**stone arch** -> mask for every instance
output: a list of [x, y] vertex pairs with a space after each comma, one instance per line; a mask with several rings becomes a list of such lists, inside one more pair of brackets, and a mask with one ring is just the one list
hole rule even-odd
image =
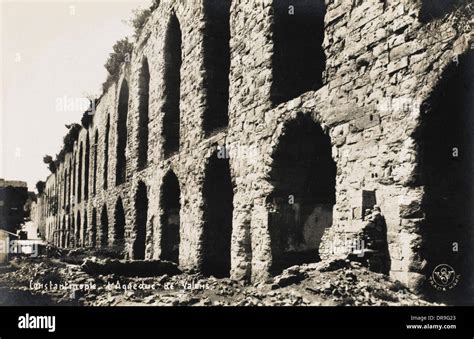
[[298, 1], [288, 0], [273, 0], [273, 41], [274, 47], [272, 61], [272, 73], [273, 79], [271, 87], [271, 100], [274, 106], [297, 97], [307, 91], [319, 89], [323, 84], [323, 75], [326, 59], [322, 45], [324, 38], [324, 18], [326, 10], [324, 0], [302, 0]]
[[106, 189], [108, 188], [108, 171], [109, 165], [108, 167], [109, 161], [109, 155], [108, 157], [109, 149], [110, 125], [110, 115], [108, 114], [107, 116], [106, 123], [104, 139], [104, 153], [103, 174], [103, 188]]
[[66, 218], [64, 214], [62, 220], [62, 224], [61, 231], [59, 237], [60, 247], [65, 247], [66, 241], [65, 242], [66, 236], [66, 231], [67, 229]]
[[473, 283], [470, 275], [474, 267], [474, 262], [472, 254], [474, 241], [472, 227], [473, 221], [472, 206], [474, 202], [474, 186], [472, 180], [472, 174], [474, 170], [473, 148], [474, 142], [474, 119], [471, 111], [474, 104], [474, 88], [472, 80], [474, 76], [474, 51], [470, 50], [447, 67], [427, 100], [423, 103], [421, 123], [414, 135], [419, 148], [419, 160], [416, 186], [421, 186], [424, 192], [420, 207], [406, 212], [405, 218], [423, 218], [421, 229], [422, 240], [421, 255], [426, 262], [424, 273], [429, 276], [438, 264], [447, 264], [453, 267], [457, 273], [465, 277], [453, 291], [437, 293], [427, 284], [426, 291], [440, 300], [462, 302], [469, 293], [468, 286]]
[[115, 205], [114, 216], [114, 246], [120, 251], [124, 250], [125, 232], [125, 226], [126, 222], [124, 210], [122, 200], [119, 196]]
[[100, 246], [102, 247], [106, 247], [108, 246], [109, 226], [109, 221], [108, 217], [107, 206], [104, 204], [102, 207], [100, 219], [101, 230], [100, 231]]
[[83, 246], [87, 246], [89, 245], [88, 232], [89, 232], [88, 227], [88, 215], [86, 210], [85, 209], [84, 213], [83, 230], [81, 235], [82, 239], [82, 244]]
[[419, 20], [424, 23], [441, 18], [446, 15], [454, 11], [458, 8], [469, 2], [465, 0], [445, 0], [441, 1], [433, 0], [421, 0], [421, 7], [419, 15]]
[[76, 225], [74, 237], [75, 241], [74, 242], [76, 247], [79, 247], [81, 244], [81, 216], [80, 211], [77, 212]]
[[77, 156], [75, 152], [72, 155], [72, 159], [70, 162], [70, 173], [72, 173], [72, 187], [69, 187], [70, 192], [72, 189], [72, 196], [75, 197], [76, 195], [76, 172], [78, 171], [77, 164], [77, 160], [76, 158]]
[[84, 198], [86, 201], [89, 197], [89, 173], [90, 167], [89, 169], [90, 163], [90, 140], [89, 133], [87, 130], [86, 141], [85, 151], [84, 168]]
[[68, 183], [67, 185], [68, 185], [66, 205], [67, 209], [68, 207], [68, 212], [70, 211], [71, 205], [72, 200], [71, 199], [73, 189], [71, 188], [73, 187], [71, 183], [72, 178], [72, 174], [75, 173], [76, 168], [74, 167], [72, 167], [72, 160], [70, 160], [69, 165]]
[[93, 196], [95, 196], [97, 192], [97, 181], [98, 161], [98, 155], [99, 143], [98, 145], [99, 139], [99, 134], [98, 130], [96, 130], [94, 135], [93, 158]]
[[162, 213], [161, 218], [161, 259], [172, 261], [179, 264], [180, 227], [180, 195], [181, 193], [178, 178], [172, 170], [169, 170], [163, 180], [161, 191], [160, 200]]
[[204, 7], [205, 33], [203, 38], [204, 50], [203, 61], [206, 72], [205, 76], [206, 106], [203, 118], [203, 128], [206, 135], [210, 134], [216, 130], [228, 126], [228, 119], [229, 83], [230, 61], [230, 10], [231, 0], [204, 0]]
[[138, 111], [139, 109], [138, 131], [137, 135], [138, 147], [138, 158], [137, 162], [139, 170], [145, 168], [148, 162], [148, 143], [149, 133], [148, 129], [149, 117], [149, 88], [150, 78], [149, 65], [146, 57], [144, 57], [142, 61], [142, 65], [140, 70], [138, 87], [139, 85], [139, 104]]
[[336, 165], [331, 155], [332, 145], [329, 137], [322, 129], [320, 125], [316, 123], [307, 115], [300, 114], [297, 118], [286, 123], [279, 139], [278, 144], [272, 155], [273, 161], [269, 176], [273, 187], [272, 191], [266, 199], [270, 209], [269, 224], [272, 258], [271, 269], [272, 273], [279, 273], [282, 269], [297, 264], [319, 260], [318, 249], [324, 230], [332, 225], [332, 214], [335, 201]]
[[126, 178], [126, 157], [127, 135], [127, 123], [129, 100], [129, 88], [127, 80], [123, 79], [120, 89], [117, 112], [117, 128], [116, 132], [117, 137], [116, 154], [116, 185], [119, 185], [125, 182]]
[[66, 247], [70, 247], [74, 245], [75, 235], [75, 227], [76, 227], [74, 214], [72, 212], [69, 216], [68, 220], [68, 224], [67, 239]]
[[82, 176], [83, 156], [83, 146], [82, 142], [80, 142], [79, 151], [78, 169], [77, 176], [77, 199], [78, 203], [80, 203], [82, 199]]
[[231, 247], [232, 227], [233, 205], [233, 185], [231, 175], [229, 160], [227, 157], [219, 158], [216, 151], [210, 158], [205, 169], [203, 186], [204, 208], [204, 220], [202, 246], [202, 272], [207, 275], [212, 275], [216, 277], [227, 277], [230, 275], [231, 263]]
[[136, 215], [135, 220], [135, 238], [133, 243], [132, 254], [132, 258], [137, 260], [141, 260], [145, 259], [146, 241], [146, 228], [148, 212], [148, 190], [146, 185], [143, 181], [139, 181], [135, 196], [135, 211]]
[[181, 50], [182, 44], [182, 35], [179, 21], [175, 13], [171, 14], [166, 32], [165, 39], [164, 66], [164, 79], [163, 128], [162, 132], [163, 138], [163, 153], [166, 158], [179, 150], [180, 134], [180, 98], [181, 72], [182, 54]]
[[67, 170], [68, 169], [64, 168], [64, 172], [62, 176], [63, 176], [63, 197], [62, 195], [63, 201], [63, 208], [66, 208], [67, 194], [67, 189], [68, 177]]
[[91, 247], [95, 248], [97, 244], [97, 209], [95, 208], [93, 208], [92, 213], [91, 227], [90, 234], [90, 243]]

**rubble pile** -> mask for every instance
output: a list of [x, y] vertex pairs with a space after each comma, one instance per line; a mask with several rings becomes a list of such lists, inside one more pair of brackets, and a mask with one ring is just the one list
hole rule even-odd
[[390, 280], [388, 276], [370, 271], [359, 263], [343, 259], [293, 266], [265, 282], [253, 285], [249, 285], [226, 278], [205, 277], [198, 273], [180, 272], [174, 263], [155, 261], [126, 262], [114, 259], [101, 259], [94, 257], [77, 260], [80, 264], [70, 264], [75, 260], [69, 252], [65, 260], [54, 258], [24, 258], [13, 260], [9, 268], [0, 271], [0, 288], [4, 297], [0, 298], [0, 303], [4, 305], [12, 304], [81, 305], [100, 306], [141, 305], [164, 306], [293, 306], [345, 305], [349, 306], [368, 305], [428, 305], [432, 304], [412, 293], [399, 282]]

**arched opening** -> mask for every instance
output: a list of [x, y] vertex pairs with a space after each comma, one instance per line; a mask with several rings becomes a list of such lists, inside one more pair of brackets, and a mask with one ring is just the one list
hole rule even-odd
[[70, 187], [70, 190], [72, 190], [72, 196], [75, 197], [76, 195], [76, 173], [78, 169], [77, 168], [76, 155], [77, 157], [76, 153], [73, 153], [73, 156], [72, 156], [74, 160], [70, 162], [70, 173], [72, 173], [72, 187]]
[[75, 234], [75, 223], [74, 216], [72, 213], [69, 217], [68, 222], [67, 240], [66, 247], [68, 248], [72, 246], [74, 246]]
[[92, 218], [90, 236], [90, 243], [91, 247], [95, 248], [97, 244], [97, 212], [96, 208], [93, 208], [92, 213]]
[[81, 245], [81, 216], [79, 211], [77, 212], [76, 227], [74, 236], [75, 242], [75, 246], [78, 247]]
[[174, 13], [170, 18], [166, 32], [165, 43], [164, 64], [164, 100], [163, 109], [164, 113], [163, 122], [163, 146], [164, 156], [168, 157], [179, 150], [180, 122], [180, 85], [181, 79], [180, 70], [182, 61], [181, 48], [181, 31], [179, 21]]
[[72, 159], [69, 163], [69, 167], [68, 178], [67, 177], [68, 183], [67, 197], [66, 208], [68, 209], [68, 213], [69, 212], [71, 204], [72, 184], [71, 186], [72, 175], [74, 173], [75, 176], [75, 172], [76, 168], [74, 167], [72, 167]]
[[85, 153], [85, 157], [84, 162], [85, 160], [84, 177], [84, 199], [88, 200], [89, 194], [89, 176], [90, 156], [90, 143], [89, 132], [87, 132], [86, 140]]
[[332, 225], [333, 208], [335, 200], [336, 165], [331, 154], [332, 147], [329, 136], [308, 116], [301, 116], [288, 123], [280, 139], [276, 150], [272, 156], [274, 160], [270, 175], [274, 188], [267, 201], [271, 211], [269, 221], [269, 228], [271, 241], [272, 259], [271, 269], [275, 274], [286, 268], [300, 263], [320, 261], [318, 250], [324, 230]]
[[93, 195], [95, 196], [97, 192], [97, 174], [98, 148], [98, 141], [99, 139], [98, 130], [95, 131], [94, 141], [93, 152], [94, 152], [93, 165]]
[[126, 156], [127, 134], [127, 118], [128, 114], [129, 94], [129, 89], [127, 81], [124, 79], [121, 86], [119, 97], [117, 117], [117, 143], [116, 152], [117, 150], [116, 159], [116, 185], [119, 185], [125, 182], [126, 176]]
[[[427, 276], [431, 276], [435, 267], [441, 264], [448, 264], [462, 277], [454, 290], [438, 292], [427, 284], [426, 292], [439, 300], [460, 303], [473, 296], [471, 273], [474, 267], [473, 254], [473, 207], [474, 186], [472, 180], [472, 174], [474, 169], [473, 158], [473, 141], [474, 119], [471, 113], [474, 102], [474, 52], [470, 51], [465, 56], [460, 56], [458, 62], [453, 62], [444, 72], [441, 79], [428, 100], [424, 103], [424, 107], [421, 125], [415, 137], [419, 144], [420, 183], [424, 189], [422, 205], [425, 219], [423, 225], [423, 243], [422, 252], [427, 264], [425, 269]], [[422, 213], [413, 217], [423, 217]]]
[[180, 225], [180, 189], [178, 180], [173, 171], [169, 171], [164, 178], [160, 200], [162, 209], [161, 224], [162, 229], [161, 240], [161, 259], [172, 261], [179, 264]]
[[133, 259], [140, 260], [145, 259], [146, 239], [146, 227], [148, 210], [148, 206], [147, 187], [143, 182], [139, 182], [135, 198], [135, 209], [136, 213], [135, 230], [135, 234], [136, 236], [133, 245]]
[[67, 169], [64, 169], [63, 180], [63, 197], [62, 195], [63, 201], [63, 209], [67, 208], [66, 207], [67, 194], [67, 190], [68, 176]]
[[231, 261], [231, 245], [233, 202], [233, 189], [230, 170], [229, 160], [226, 158], [218, 158], [215, 153], [210, 159], [205, 171], [205, 177], [203, 193], [205, 201], [204, 210], [203, 255], [202, 272], [207, 275], [212, 275], [216, 277], [227, 277], [230, 275]]
[[108, 215], [106, 205], [103, 205], [100, 218], [101, 229], [100, 236], [100, 246], [103, 247], [107, 247], [108, 245], [108, 230], [109, 226]]
[[87, 246], [89, 245], [88, 232], [89, 232], [88, 227], [88, 220], [87, 213], [88, 212], [84, 211], [84, 215], [83, 230], [82, 235], [81, 235], [83, 240], [82, 243], [83, 246]]
[[118, 248], [119, 250], [123, 250], [124, 248], [125, 223], [125, 215], [122, 200], [123, 199], [119, 198], [116, 203], [115, 207], [114, 216], [115, 221], [114, 226], [114, 246]]
[[271, 100], [274, 106], [297, 97], [307, 91], [319, 89], [323, 84], [322, 74], [325, 69], [326, 58], [322, 46], [324, 38], [324, 18], [326, 9], [324, 0], [273, 0], [274, 13], [273, 28], [273, 39], [274, 47], [272, 61], [272, 72], [273, 80], [271, 88]]
[[204, 0], [204, 13], [206, 24], [204, 38], [204, 65], [206, 72], [205, 76], [206, 102], [207, 103], [203, 118], [203, 127], [207, 136], [214, 131], [227, 126], [228, 121], [229, 82], [230, 60], [230, 47], [229, 43], [230, 37], [230, 0]]
[[103, 188], [106, 189], [108, 188], [108, 163], [109, 159], [108, 155], [109, 151], [109, 146], [110, 126], [110, 115], [107, 115], [104, 140], [104, 162], [103, 167], [104, 165], [103, 172]]
[[137, 136], [138, 140], [138, 169], [142, 169], [146, 167], [148, 160], [148, 141], [149, 105], [149, 88], [150, 76], [148, 63], [146, 58], [144, 58], [142, 64], [139, 77], [139, 111], [138, 132]]
[[65, 247], [66, 245], [66, 233], [67, 227], [65, 215], [64, 217], [63, 215], [62, 224], [60, 235], [60, 247]]
[[83, 155], [83, 147], [82, 142], [80, 143], [79, 152], [78, 168], [77, 179], [78, 183], [77, 192], [77, 199], [78, 203], [80, 203], [82, 198], [82, 175]]
[[424, 23], [441, 18], [446, 15], [454, 11], [458, 8], [468, 3], [471, 0], [421, 0], [421, 8], [419, 16], [419, 20]]

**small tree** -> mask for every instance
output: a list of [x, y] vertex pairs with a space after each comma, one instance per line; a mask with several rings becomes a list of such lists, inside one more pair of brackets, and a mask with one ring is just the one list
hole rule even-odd
[[78, 139], [79, 133], [82, 128], [81, 124], [73, 123], [74, 124], [66, 125], [66, 128], [68, 128], [68, 132], [64, 138], [63, 139], [65, 153], [72, 152], [74, 145], [75, 141]]
[[43, 162], [48, 165], [48, 167], [51, 172], [51, 173], [55, 173], [57, 168], [55, 161], [53, 160], [52, 156], [48, 155], [45, 155], [43, 158]]
[[123, 63], [130, 61], [133, 49], [133, 45], [126, 38], [121, 40], [117, 41], [113, 47], [113, 51], [110, 55], [104, 66], [108, 72], [108, 76], [106, 81], [103, 85], [104, 92], [113, 82], [117, 81], [120, 73], [120, 69]]
[[45, 182], [43, 181], [38, 181], [36, 184], [36, 188], [38, 192], [38, 195], [42, 195], [44, 192], [45, 186]]
[[93, 120], [93, 116], [99, 103], [101, 98], [96, 98], [94, 94], [90, 94], [85, 96], [89, 99], [89, 105], [87, 109], [83, 114], [82, 118], [81, 119], [81, 124], [85, 129], [89, 128], [89, 127]]

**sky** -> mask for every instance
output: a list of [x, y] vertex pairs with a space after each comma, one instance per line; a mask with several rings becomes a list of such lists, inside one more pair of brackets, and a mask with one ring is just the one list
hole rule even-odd
[[126, 36], [132, 36], [133, 30], [127, 22], [133, 17], [133, 9], [149, 7], [151, 0], [108, 0], [94, 1], [90, 0], [68, 1], [0, 0], [0, 178], [26, 181], [30, 190], [35, 190], [36, 181], [45, 180], [50, 173], [43, 161], [43, 156], [47, 154], [54, 156], [62, 147], [62, 139], [67, 131], [65, 125], [74, 122], [79, 122], [86, 107], [86, 97], [93, 95], [98, 96], [101, 92], [101, 84], [105, 81], [107, 74], [104, 65], [114, 43]]

